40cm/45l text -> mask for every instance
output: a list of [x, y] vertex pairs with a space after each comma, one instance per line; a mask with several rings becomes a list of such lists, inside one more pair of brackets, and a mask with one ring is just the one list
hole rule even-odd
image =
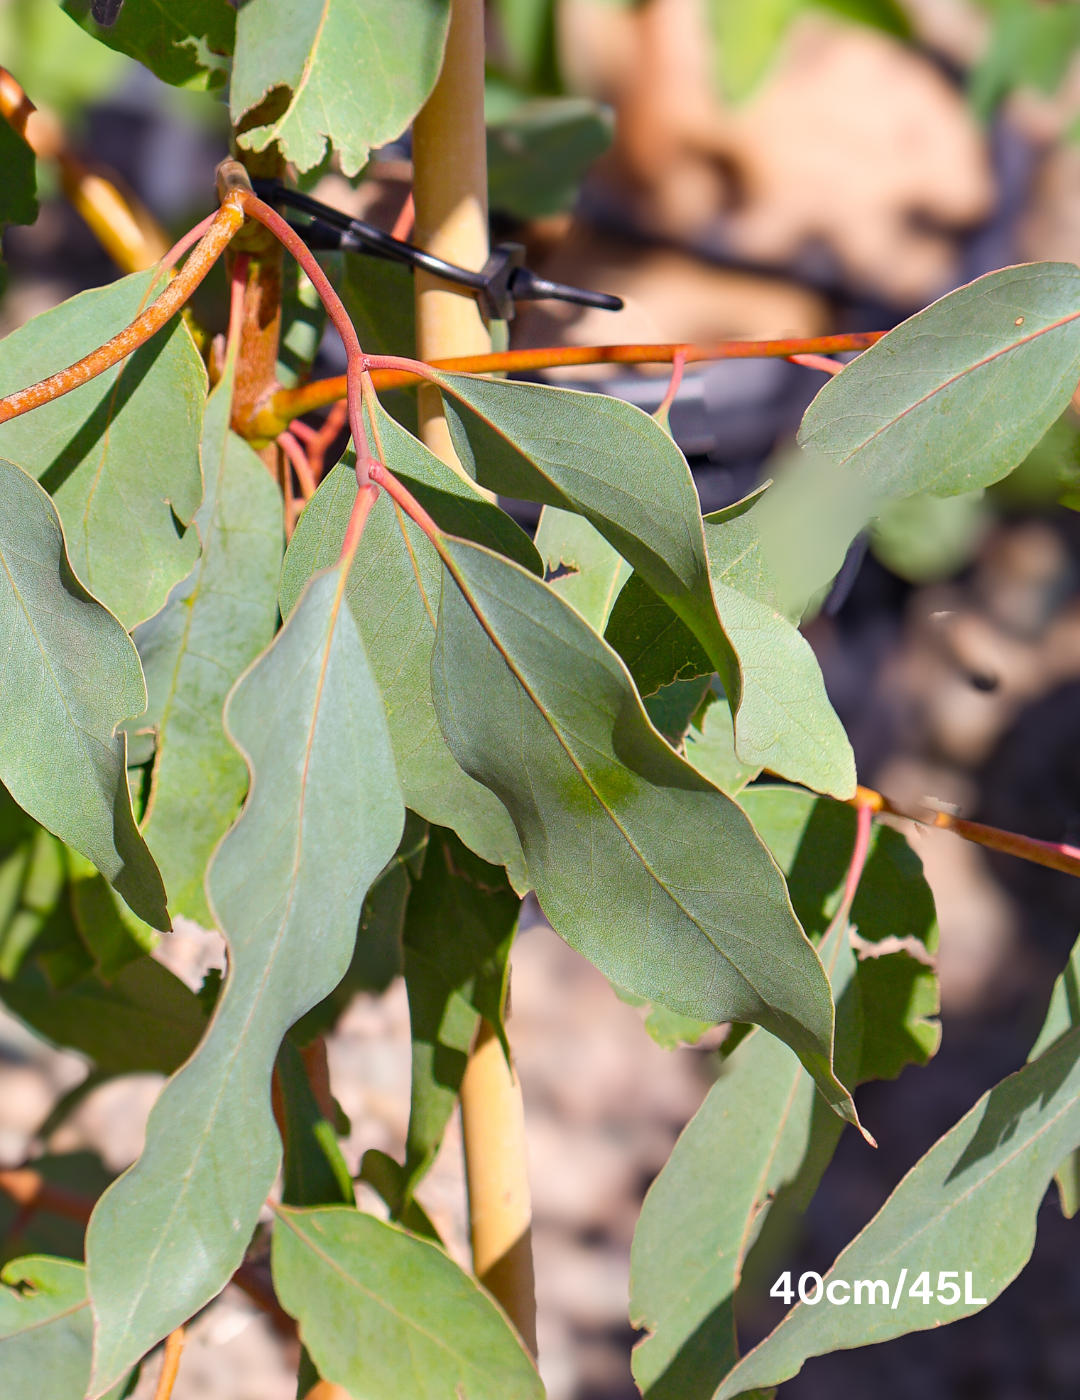
[[[878, 1305], [896, 1309], [900, 1302], [909, 1271], [903, 1268], [893, 1287], [886, 1279], [859, 1279], [851, 1281], [839, 1278], [832, 1279], [826, 1284], [819, 1273], [809, 1271], [802, 1274], [798, 1282], [798, 1297], [805, 1305], [816, 1305], [824, 1299], [833, 1306], [842, 1306], [848, 1303]], [[907, 1296], [929, 1305], [935, 1300], [944, 1306], [983, 1306], [988, 1299], [974, 1296], [972, 1271], [965, 1271], [963, 1297], [958, 1281], [960, 1273], [954, 1270], [942, 1270], [937, 1273], [936, 1295], [931, 1284], [931, 1271], [920, 1272], [908, 1289]], [[784, 1271], [770, 1288], [770, 1296], [781, 1299], [789, 1306], [795, 1298], [791, 1271]]]

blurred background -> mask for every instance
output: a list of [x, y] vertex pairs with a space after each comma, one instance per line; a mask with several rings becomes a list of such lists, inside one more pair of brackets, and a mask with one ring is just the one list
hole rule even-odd
[[[1080, 262], [1080, 2], [1066, 0], [488, 0], [489, 154], [493, 238], [522, 241], [538, 273], [624, 297], [617, 315], [546, 302], [526, 307], [509, 329], [512, 346], [781, 337], [889, 328], [945, 292], [1001, 265], [1047, 259]], [[1080, 513], [1080, 412], [1070, 408], [1012, 478], [982, 494], [898, 503], [856, 542], [822, 611], [804, 626], [856, 751], [861, 781], [912, 807], [930, 797], [978, 819], [1044, 839], [1080, 843]], [[552, 1400], [629, 1400], [632, 1330], [627, 1321], [629, 1246], [641, 1198], [721, 1068], [714, 1035], [695, 1046], [660, 1046], [596, 971], [558, 940], [530, 899], [514, 955], [512, 1039], [524, 1088], [533, 1192], [541, 1370]], [[1023, 1063], [1080, 922], [1080, 881], [971, 847], [942, 830], [911, 833], [934, 890], [941, 929], [942, 1048], [929, 1066], [860, 1090], [859, 1112], [880, 1145], [876, 1153], [848, 1131], [782, 1267], [824, 1269], [914, 1162], [990, 1086]], [[171, 240], [212, 208], [213, 168], [227, 151], [227, 109], [209, 96], [175, 89], [89, 39], [51, 0], [0, 0], [0, 61], [63, 126], [72, 152], [134, 194]], [[810, 1362], [781, 1400], [857, 1396], [1016, 1400], [1080, 1395], [1080, 1219], [1064, 1221], [1052, 1191], [1042, 1208], [1033, 1264], [989, 1310], [952, 1327]], [[783, 465], [801, 416], [825, 375], [777, 359], [691, 366], [672, 408], [671, 427], [691, 464], [705, 511], [730, 503]], [[103, 1182], [135, 1158], [158, 1078], [116, 1079], [89, 1094], [54, 1132], [52, 1108], [86, 1077], [87, 1065], [0, 1016], [0, 1167], [40, 1154], [94, 1153]], [[409, 1035], [403, 985], [357, 998], [328, 1042], [332, 1087], [352, 1125], [345, 1151], [354, 1170], [369, 1146], [401, 1155], [408, 1113]], [[120, 274], [63, 193], [56, 164], [40, 161], [37, 223], [7, 228], [0, 336], [78, 291]], [[293, 1346], [240, 1290], [231, 1287], [194, 1325], [175, 1400], [290, 1400], [296, 1391]], [[350, 182], [328, 162], [303, 182], [321, 198], [390, 230], [410, 192], [407, 132]], [[460, 1139], [453, 1130], [420, 1196], [458, 1256], [468, 1262]], [[549, 375], [656, 408], [669, 373], [597, 367]], [[224, 957], [218, 936], [184, 923], [155, 954], [194, 987]], [[58, 1247], [64, 1222], [24, 1219], [0, 1196], [4, 1255]], [[225, 324], [224, 286], [208, 281], [198, 311], [211, 331]], [[743, 1339], [749, 1345], [776, 1321], [767, 1299], [748, 1307]], [[313, 374], [343, 369], [341, 345], [325, 334]], [[148, 1364], [136, 1396], [152, 1395], [155, 1363]], [[522, 523], [535, 525], [536, 508], [511, 504]]]

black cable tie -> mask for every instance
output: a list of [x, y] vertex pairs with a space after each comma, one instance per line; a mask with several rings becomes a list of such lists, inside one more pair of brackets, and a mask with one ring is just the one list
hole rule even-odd
[[569, 286], [543, 279], [524, 266], [525, 249], [522, 244], [506, 243], [494, 246], [483, 269], [477, 272], [454, 265], [361, 220], [341, 212], [277, 180], [253, 180], [255, 192], [269, 204], [284, 206], [309, 217], [310, 223], [289, 224], [313, 251], [348, 251], [367, 254], [408, 265], [475, 292], [482, 314], [489, 320], [513, 320], [516, 302], [552, 299], [610, 311], [622, 310], [625, 302], [616, 296]]

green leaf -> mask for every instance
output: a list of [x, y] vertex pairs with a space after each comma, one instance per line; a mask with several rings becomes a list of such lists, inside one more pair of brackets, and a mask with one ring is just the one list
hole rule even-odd
[[482, 1014], [501, 1031], [509, 968], [509, 952], [516, 930], [521, 901], [509, 884], [504, 870], [481, 860], [446, 829], [432, 828], [422, 874], [409, 897], [404, 932], [404, 971], [408, 990], [412, 1041], [412, 1093], [404, 1172], [402, 1207], [408, 1204], [415, 1186], [432, 1165], [459, 1092], [478, 1020]]
[[96, 970], [82, 968], [75, 979], [58, 986], [50, 974], [57, 950], [45, 945], [39, 954], [28, 959], [14, 982], [0, 984], [0, 998], [11, 1011], [49, 1041], [87, 1054], [103, 1076], [141, 1072], [172, 1073], [191, 1055], [206, 1028], [206, 1016], [198, 997], [162, 965], [147, 956], [126, 965], [107, 983]]
[[[188, 529], [202, 498], [199, 442], [206, 387], [205, 371], [186, 327], [178, 316], [166, 328], [121, 363], [68, 394], [0, 427], [0, 452], [37, 478], [56, 501], [74, 568], [82, 583], [130, 629], [162, 608], [171, 588], [189, 573], [199, 551], [197, 533]], [[149, 298], [155, 272], [151, 269], [77, 296], [36, 317], [0, 342], [0, 394], [7, 394], [65, 368], [127, 326]]]
[[284, 1141], [282, 1201], [290, 1205], [355, 1204], [352, 1180], [339, 1146], [334, 1126], [323, 1117], [310, 1084], [303, 1058], [288, 1035], [279, 1048], [275, 1069], [275, 1114]]
[[1025, 458], [1066, 406], [1080, 376], [1080, 269], [1070, 263], [1039, 263], [993, 272], [946, 296], [897, 327], [823, 387], [805, 414], [798, 441], [857, 473], [878, 497], [906, 497], [928, 490], [942, 496], [963, 494], [1001, 479]]
[[22, 809], [94, 863], [138, 915], [157, 928], [169, 929], [161, 877], [135, 824], [127, 782], [124, 737], [116, 732], [118, 723], [145, 708], [145, 690], [135, 648], [116, 619], [84, 589], [71, 571], [57, 510], [44, 491], [17, 467], [0, 459], [0, 641], [5, 659], [2, 690], [5, 725], [0, 741], [0, 779]]
[[767, 493], [706, 517], [704, 528], [716, 609], [738, 661], [740, 684], [737, 691], [725, 684], [734, 717], [736, 754], [742, 763], [767, 769], [794, 782], [844, 799], [854, 794], [856, 782], [854, 756], [845, 732], [828, 699], [819, 665], [809, 644], [785, 614], [780, 588], [767, 560], [755, 508], [768, 499]]
[[343, 274], [337, 288], [365, 352], [373, 354], [388, 354], [416, 358], [413, 274], [407, 266], [373, 257], [355, 254], [344, 257]]
[[729, 706], [721, 698], [721, 703], [711, 703], [693, 721], [685, 739], [685, 756], [688, 762], [726, 794], [733, 798], [760, 774], [760, 766], [741, 763], [735, 752], [734, 741], [734, 726]]
[[314, 5], [302, 0], [250, 0], [237, 15], [237, 40], [230, 92], [233, 125], [277, 88], [291, 89], [288, 104], [280, 116], [243, 134], [239, 144], [258, 152], [276, 140], [283, 156], [303, 172], [322, 160], [328, 139], [338, 152], [345, 176], [355, 175], [366, 162], [369, 150], [401, 135], [434, 87], [441, 65], [449, 15], [449, 0], [366, 0], [361, 10], [353, 0], [324, 0]]
[[5, 1400], [83, 1400], [90, 1369], [92, 1322], [87, 1304], [85, 1271], [80, 1263], [41, 1256], [31, 1256], [8, 1263], [0, 1273], [0, 1372], [3, 1376]]
[[112, 25], [97, 24], [91, 13], [92, 0], [62, 0], [65, 12], [92, 36], [113, 49], [137, 59], [166, 83], [198, 90], [213, 90], [224, 86], [229, 74], [229, 57], [233, 52], [236, 21], [235, 10], [224, 0], [124, 0]]
[[584, 517], [547, 504], [542, 511], [534, 542], [543, 560], [546, 580], [555, 591], [576, 609], [595, 630], [602, 632], [624, 585], [632, 575], [630, 566]]
[[706, 11], [712, 31], [718, 86], [730, 100], [737, 102], [748, 96], [770, 66], [789, 24], [803, 6], [803, 0], [761, 0], [749, 5], [736, 0], [709, 0]]
[[[438, 556], [422, 532], [382, 492], [368, 519], [348, 582], [348, 603], [364, 641], [386, 708], [397, 769], [407, 805], [429, 821], [453, 828], [466, 844], [491, 863], [508, 865], [514, 886], [524, 893], [527, 883], [519, 842], [506, 812], [490, 793], [462, 772], [443, 740], [431, 697], [431, 659], [442, 574]], [[478, 494], [379, 409], [377, 419], [387, 462], [440, 525], [502, 551], [540, 573], [540, 560], [527, 536], [506, 514]], [[301, 516], [286, 556], [281, 589], [281, 610], [287, 617], [305, 577], [337, 556], [357, 487], [348, 460], [331, 472]]]
[[[857, 1081], [895, 1078], [906, 1064], [927, 1064], [940, 1043], [937, 978], [933, 960], [939, 942], [934, 902], [919, 859], [900, 833], [875, 821], [871, 829], [871, 845], [849, 919], [858, 936], [858, 981], [865, 1022]], [[856, 815], [851, 807], [792, 788], [764, 785], [743, 790], [738, 800], [784, 872], [795, 911], [811, 939], [822, 934], [838, 908], [855, 839]]]
[[100, 977], [107, 983], [112, 982], [124, 967], [151, 952], [160, 940], [150, 927], [131, 913], [96, 869], [75, 852], [67, 850], [69, 896], [74, 921], [82, 940], [94, 958]]
[[282, 1207], [277, 1210], [273, 1239], [273, 1281], [283, 1307], [299, 1321], [301, 1337], [324, 1378], [345, 1388], [354, 1400], [461, 1400], [542, 1400], [544, 1390], [532, 1361], [502, 1312], [481, 1287], [436, 1246], [365, 1213], [339, 1208], [300, 1210]]
[[711, 680], [707, 675], [692, 680], [678, 681], [665, 687], [643, 701], [644, 708], [654, 726], [674, 749], [682, 751], [694, 717], [700, 710], [710, 692]]
[[436, 708], [450, 747], [465, 770], [492, 789], [514, 819], [539, 901], [555, 930], [619, 985], [695, 1020], [755, 1020], [793, 1046], [839, 1111], [853, 1116], [850, 1099], [831, 1073], [832, 1002], [820, 963], [795, 920], [778, 871], [739, 809], [671, 750], [651, 727], [621, 661], [566, 602], [528, 572], [471, 543], [447, 538], [445, 548], [453, 577], [444, 580], [432, 674]]
[[29, 145], [5, 120], [0, 125], [0, 170], [4, 171], [0, 183], [0, 224], [32, 224], [37, 220], [39, 210], [36, 186], [36, 159]]
[[[806, 1208], [838, 1143], [843, 1124], [825, 1105], [798, 1059], [779, 1040], [755, 1030], [735, 1050], [702, 1106], [676, 1144], [671, 1157], [647, 1194], [635, 1233], [631, 1259], [631, 1320], [651, 1333], [633, 1352], [634, 1377], [647, 1400], [707, 1400], [738, 1358], [734, 1299], [749, 1251], [773, 1210], [789, 1214]], [[837, 926], [820, 951], [831, 976], [837, 1011], [837, 1066], [853, 1087], [863, 1025], [853, 958], [844, 926]]]
[[953, 576], [972, 561], [995, 517], [983, 503], [983, 491], [978, 491], [950, 497], [923, 494], [886, 503], [873, 527], [872, 548], [875, 557], [893, 573], [914, 584], [943, 581]]
[[[295, 261], [286, 258], [282, 272], [281, 309], [282, 319], [276, 371], [278, 381], [284, 388], [293, 388], [308, 380], [324, 334], [327, 319], [325, 309], [314, 285]], [[337, 258], [347, 265], [350, 260], [339, 254]]]
[[[758, 1386], [774, 1385], [795, 1375], [809, 1356], [886, 1340], [897, 1335], [938, 1326], [970, 1314], [997, 1297], [1025, 1265], [1033, 1247], [1037, 1209], [1058, 1164], [1080, 1144], [1080, 1028], [1067, 1033], [1036, 1060], [988, 1092], [909, 1172], [871, 1222], [839, 1256], [823, 1281], [884, 1280], [889, 1292], [890, 1304], [812, 1307], [798, 1302], [768, 1338], [741, 1360], [716, 1392], [716, 1400], [728, 1400]], [[944, 1269], [956, 1272], [957, 1302], [941, 1301], [939, 1273]], [[927, 1304], [910, 1290], [924, 1271], [929, 1273], [933, 1300]], [[966, 1274], [971, 1274], [971, 1302], [965, 1300]]]
[[87, 1258], [97, 1332], [93, 1395], [107, 1389], [148, 1349], [217, 1294], [238, 1266], [280, 1164], [280, 1141], [270, 1110], [268, 1089], [278, 1046], [286, 1029], [334, 988], [348, 967], [364, 896], [397, 847], [404, 819], [382, 704], [345, 597], [346, 572], [340, 564], [313, 578], [273, 644], [233, 687], [226, 709], [226, 726], [253, 774], [248, 799], [239, 820], [220, 844], [206, 878], [211, 909], [229, 944], [229, 973], [206, 1038], [192, 1058], [166, 1085], [150, 1116], [144, 1154], [100, 1200], [88, 1229]]
[[517, 382], [439, 373], [435, 377], [443, 393], [448, 426], [461, 463], [480, 485], [507, 496], [551, 505], [583, 515], [679, 616], [699, 640], [726, 682], [734, 677], [735, 659], [714, 607], [697, 492], [684, 456], [661, 426], [635, 406], [610, 396]]
[[[1035, 1060], [1059, 1039], [1080, 1022], [1080, 939], [1074, 945], [1068, 962], [1055, 982], [1044, 1023], [1028, 1058], [1029, 1062]], [[1072, 1218], [1080, 1207], [1080, 1151], [1073, 1151], [1061, 1164], [1055, 1174], [1062, 1212], [1068, 1218]]]
[[613, 137], [614, 121], [611, 109], [584, 97], [560, 98], [537, 98], [519, 106], [501, 120], [487, 126], [487, 150], [489, 203], [492, 209], [522, 219], [545, 217], [573, 208], [580, 185], [593, 161], [607, 149]]
[[146, 677], [149, 701], [145, 714], [127, 727], [156, 735], [157, 752], [143, 834], [163, 874], [171, 913], [185, 915], [207, 927], [212, 922], [202, 883], [211, 853], [235, 817], [247, 788], [247, 768], [223, 732], [222, 709], [230, 687], [273, 637], [277, 621], [277, 590], [284, 544], [280, 492], [258, 456], [229, 429], [233, 373], [230, 365], [207, 402], [201, 446], [206, 495], [194, 521], [202, 541], [202, 554], [191, 574], [173, 590], [164, 609], [134, 633]]
[[713, 673], [713, 663], [695, 635], [638, 573], [633, 573], [618, 594], [604, 632], [605, 640], [622, 657], [642, 696], [649, 696], [668, 684]]

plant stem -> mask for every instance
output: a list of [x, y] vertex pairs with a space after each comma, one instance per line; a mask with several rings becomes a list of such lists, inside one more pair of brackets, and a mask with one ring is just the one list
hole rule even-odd
[[[483, 108], [484, 86], [484, 0], [452, 0], [450, 24], [443, 66], [437, 84], [413, 125], [413, 148], [415, 221], [414, 242], [425, 250], [472, 270], [481, 270], [488, 256], [486, 137]], [[489, 352], [492, 344], [473, 295], [418, 270], [415, 275], [416, 340], [418, 357], [424, 360]], [[420, 436], [431, 451], [465, 477], [454, 450], [438, 390], [423, 384], [418, 393]]]
[[973, 843], [1075, 876], [1080, 876], [1080, 848], [1063, 843], [1052, 843], [1006, 831], [939, 811], [928, 817], [909, 812], [880, 793], [860, 786], [851, 803], [901, 817], [919, 824], [948, 830]]
[[[886, 332], [869, 332], [830, 336], [762, 341], [735, 340], [712, 345], [656, 344], [631, 344], [608, 346], [562, 346], [433, 359], [427, 363], [431, 369], [463, 373], [515, 372], [592, 364], [632, 364], [673, 363], [677, 355], [685, 355], [685, 363], [754, 358], [792, 358], [806, 354], [826, 354], [865, 349], [882, 337]], [[280, 433], [292, 418], [343, 399], [346, 392], [346, 376], [341, 375], [277, 393], [252, 427], [265, 436], [273, 429]], [[404, 387], [420, 382], [420, 376], [401, 358], [369, 356], [368, 361], [376, 389]]]
[[203, 279], [243, 222], [243, 211], [237, 199], [231, 198], [218, 210], [210, 229], [193, 251], [182, 269], [165, 288], [152, 305], [123, 330], [79, 361], [38, 383], [13, 393], [0, 401], [0, 424], [72, 391], [113, 366], [151, 338], [184, 304]]
[[181, 1326], [169, 1334], [165, 1341], [162, 1369], [154, 1396], [154, 1400], [170, 1400], [177, 1374], [185, 1341], [185, 1329]]

